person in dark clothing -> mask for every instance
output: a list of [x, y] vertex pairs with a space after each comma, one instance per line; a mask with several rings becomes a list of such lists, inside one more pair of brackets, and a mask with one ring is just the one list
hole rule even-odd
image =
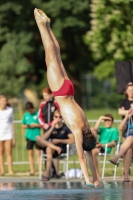
[[[126, 133], [126, 138], [122, 144], [120, 148], [120, 150], [118, 154], [113, 157], [110, 161], [112, 164], [118, 165], [118, 159], [124, 155], [128, 150], [128, 149], [133, 148], [133, 125], [131, 117], [132, 117], [133, 113], [133, 109], [130, 109], [123, 120], [122, 121], [119, 126], [120, 131], [121, 130], [124, 130]], [[124, 175], [124, 182], [130, 182], [130, 180], [128, 176], [129, 169], [131, 161], [131, 157], [127, 159], [129, 160], [127, 161], [130, 161], [130, 162], [126, 163], [127, 164], [123, 166], [126, 167], [126, 170], [124, 169], [124, 173], [125, 171], [127, 171], [127, 175], [125, 175], [125, 172]]]
[[118, 110], [118, 113], [120, 116], [121, 114], [123, 119], [128, 112], [131, 107], [132, 107], [133, 103], [133, 83], [129, 82], [131, 83], [128, 83], [125, 89], [125, 98], [121, 101], [120, 106]]
[[[120, 106], [118, 110], [118, 114], [122, 116], [122, 119], [124, 119], [126, 115], [127, 115], [129, 111], [132, 107], [133, 103], [133, 83], [131, 82], [127, 84], [125, 90], [125, 98], [121, 101]], [[130, 180], [129, 179], [129, 168], [131, 164], [132, 161], [133, 149], [131, 146], [125, 153], [124, 156], [124, 181]], [[126, 134], [125, 136], [126, 131], [122, 130], [122, 134], [124, 141], [126, 138]]]
[[[69, 128], [64, 124], [63, 125], [63, 120], [61, 114], [59, 110], [56, 110], [54, 113], [53, 122], [51, 126], [50, 126], [46, 132], [43, 137], [38, 136], [37, 135], [36, 140], [39, 146], [41, 146], [45, 153], [47, 154], [46, 169], [45, 175], [43, 176], [42, 180], [46, 181], [49, 180], [50, 176], [51, 167], [52, 163], [52, 158], [55, 158], [59, 156], [58, 152], [53, 149], [50, 147], [49, 146], [45, 148], [46, 145], [45, 144], [46, 140], [48, 140], [50, 139], [52, 143], [53, 144], [61, 148], [62, 149], [61, 153], [65, 153], [66, 151], [66, 145], [72, 143], [74, 143], [74, 137]], [[56, 173], [58, 176], [58, 167], [56, 164]]]

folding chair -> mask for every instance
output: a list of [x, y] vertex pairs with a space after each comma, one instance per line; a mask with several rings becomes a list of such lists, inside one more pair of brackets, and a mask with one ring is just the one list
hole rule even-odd
[[[59, 162], [63, 164], [63, 172], [67, 173], [66, 174], [66, 179], [68, 179], [67, 174], [68, 174], [67, 171], [68, 173], [68, 168], [69, 154], [69, 144], [67, 144], [66, 147], [66, 153], [62, 153], [61, 155], [56, 158], [53, 159], [57, 159], [62, 160]], [[47, 154], [45, 154], [41, 149], [40, 167], [39, 174], [39, 178], [41, 181], [42, 173], [42, 164], [45, 163], [43, 162], [47, 160]]]
[[[115, 149], [115, 153], [114, 154], [110, 153], [112, 154], [107, 154], [107, 150], [108, 144], [105, 145], [105, 153], [99, 153], [99, 156], [103, 156], [104, 157], [103, 162], [100, 163], [103, 163], [102, 172], [102, 179], [104, 179], [104, 176], [106, 163], [109, 163], [109, 161], [106, 161], [107, 156], [112, 156], [113, 158], [113, 156], [118, 154], [119, 149], [120, 145], [120, 137], [119, 137], [116, 147], [114, 147]], [[115, 165], [114, 173], [114, 177], [115, 177], [116, 171], [116, 167], [118, 166]]]
[[[114, 180], [116, 180], [116, 175], [117, 167], [119, 166], [115, 165], [114, 170]], [[119, 143], [117, 145], [116, 154], [114, 155], [118, 155], [118, 154], [120, 147], [120, 140]], [[122, 160], [124, 159], [120, 159], [118, 160]]]

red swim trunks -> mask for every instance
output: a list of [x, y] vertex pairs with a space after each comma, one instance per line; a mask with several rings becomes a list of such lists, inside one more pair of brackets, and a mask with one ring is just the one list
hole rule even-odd
[[74, 96], [74, 87], [72, 82], [68, 79], [64, 79], [64, 82], [60, 89], [57, 91], [52, 92], [53, 95], [56, 96]]

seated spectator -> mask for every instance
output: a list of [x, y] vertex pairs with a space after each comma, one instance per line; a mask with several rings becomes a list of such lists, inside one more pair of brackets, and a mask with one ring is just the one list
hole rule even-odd
[[[111, 153], [112, 147], [115, 147], [118, 140], [118, 130], [116, 128], [112, 127], [114, 119], [112, 115], [110, 114], [105, 114], [104, 116], [100, 116], [100, 117], [96, 123], [93, 130], [97, 132], [95, 133], [99, 135], [97, 144], [95, 148], [92, 151], [93, 158], [96, 169], [96, 171], [99, 178], [98, 158], [97, 157], [99, 153], [104, 153], [105, 151], [105, 145], [108, 144], [107, 152], [109, 155], [110, 151]], [[100, 124], [102, 121], [103, 120], [104, 122], [104, 126], [100, 126]]]
[[[122, 116], [122, 120], [123, 119], [130, 109], [133, 103], [133, 83], [131, 82], [130, 82], [126, 85], [125, 89], [125, 93], [124, 91], [125, 98], [123, 99], [122, 100], [118, 110], [118, 114]], [[129, 171], [132, 160], [133, 152], [133, 146], [132, 146], [124, 153], [123, 157], [124, 161], [124, 181], [129, 180]], [[126, 134], [125, 136], [126, 133], [124, 129], [122, 131], [123, 140], [127, 139], [126, 138]]]
[[[133, 144], [133, 125], [131, 117], [132, 117], [133, 113], [133, 109], [130, 109], [122, 121], [119, 126], [119, 129], [123, 131], [124, 132], [126, 132], [126, 138], [122, 144], [120, 148], [120, 150], [118, 154], [119, 155], [117, 155], [113, 158], [109, 161], [113, 164], [118, 165], [119, 163], [117, 162], [120, 157], [124, 156], [125, 153], [131, 148], [132, 148]], [[126, 171], [124, 168], [124, 172], [127, 171], [127, 173], [124, 173], [124, 182], [128, 182], [130, 181], [129, 179], [129, 175], [128, 175], [130, 164], [132, 160], [132, 158], [130, 155], [127, 161], [127, 166], [124, 165], [125, 168], [126, 166]]]
[[[42, 137], [36, 137], [37, 142], [43, 149], [46, 154], [47, 154], [46, 169], [45, 175], [44, 175], [42, 180], [46, 181], [49, 180], [50, 176], [50, 174], [52, 163], [52, 158], [55, 158], [59, 156], [59, 154], [54, 150], [56, 149], [50, 148], [52, 147], [46, 145], [47, 140], [50, 139], [51, 139], [51, 144], [53, 144], [61, 148], [62, 149], [61, 153], [65, 153], [66, 151], [66, 145], [69, 144], [74, 143], [74, 137], [70, 130], [69, 129], [64, 123], [63, 125], [63, 120], [61, 114], [59, 110], [56, 110], [54, 113], [53, 122], [50, 127], [45, 133]], [[56, 167], [56, 172], [57, 176], [59, 174], [58, 170], [58, 166], [56, 164], [55, 169]], [[46, 147], [45, 149], [43, 148]]]
[[39, 170], [40, 160], [40, 149], [36, 142], [36, 136], [40, 135], [40, 125], [38, 119], [38, 112], [35, 111], [34, 108], [33, 104], [31, 102], [27, 102], [25, 106], [26, 110], [26, 112], [24, 114], [22, 121], [22, 128], [26, 129], [25, 137], [27, 142], [27, 147], [29, 160], [30, 166], [30, 174], [31, 176], [34, 175], [34, 161], [33, 148], [35, 145], [36, 149], [36, 152], [38, 164], [38, 168]]

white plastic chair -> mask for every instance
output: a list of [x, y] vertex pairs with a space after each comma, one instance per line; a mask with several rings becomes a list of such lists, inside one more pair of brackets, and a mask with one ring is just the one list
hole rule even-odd
[[[56, 158], [52, 158], [54, 159], [58, 159], [61, 161], [59, 162], [63, 164], [63, 172], [66, 173], [66, 179], [68, 179], [67, 174], [68, 174], [67, 171], [68, 173], [68, 168], [69, 154], [69, 144], [67, 144], [66, 147], [66, 153], [62, 153], [61, 155]], [[39, 178], [41, 181], [42, 175], [42, 164], [45, 163], [43, 162], [47, 160], [47, 154], [45, 154], [41, 149], [40, 167], [39, 174]]]
[[[117, 145], [115, 156], [116, 154], [117, 156], [120, 148], [120, 139], [119, 142]], [[119, 166], [115, 165], [114, 170], [114, 180], [116, 180], [116, 175], [117, 167]], [[122, 160], [123, 160], [123, 159], [122, 158]]]
[[[113, 156], [118, 154], [119, 149], [120, 145], [120, 136], [119, 138], [116, 146], [112, 148], [115, 148], [115, 152], [113, 155], [112, 153], [108, 154], [107, 153], [108, 144], [105, 145], [105, 153], [99, 153], [99, 156], [103, 156], [104, 158], [102, 162], [99, 163], [103, 163], [102, 172], [102, 181], [104, 178], [104, 176], [106, 163], [110, 163], [110, 162], [106, 160], [107, 156], [113, 157]], [[116, 174], [117, 165], [115, 165], [114, 172], [114, 176], [115, 178]]]

